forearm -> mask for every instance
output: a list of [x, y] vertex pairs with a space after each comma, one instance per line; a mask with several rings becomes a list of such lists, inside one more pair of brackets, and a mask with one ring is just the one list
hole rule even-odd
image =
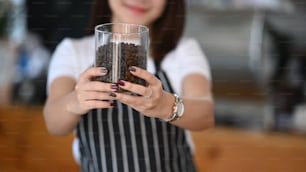
[[52, 99], [48, 99], [44, 108], [44, 116], [46, 123], [48, 131], [52, 134], [57, 135], [66, 135], [72, 133], [75, 128], [77, 124], [80, 119], [80, 114], [77, 114], [72, 111], [74, 105], [73, 105], [76, 99], [74, 94], [76, 93], [72, 92], [68, 94], [61, 97], [56, 98]]
[[213, 101], [209, 98], [193, 98], [195, 99], [189, 98], [184, 98], [184, 104], [185, 108], [184, 115], [178, 120], [172, 122], [173, 125], [176, 125], [183, 128], [195, 131], [198, 131], [206, 129], [214, 126], [214, 105]]
[[214, 126], [214, 103], [213, 96], [211, 90], [211, 86], [209, 80], [204, 76], [200, 74], [190, 74], [184, 78], [181, 96], [182, 96], [185, 108], [183, 116], [178, 120], [173, 122], [173, 124], [178, 126], [184, 128], [192, 130], [197, 131], [203, 130]]

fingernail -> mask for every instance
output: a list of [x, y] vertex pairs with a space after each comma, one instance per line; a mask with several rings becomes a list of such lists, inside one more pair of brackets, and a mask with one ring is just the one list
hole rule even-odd
[[100, 72], [105, 74], [108, 73], [108, 70], [104, 67], [102, 67], [100, 71], [102, 71]]
[[136, 68], [132, 66], [130, 68], [129, 66], [129, 71], [134, 72], [136, 71]]
[[116, 94], [112, 92], [111, 93], [110, 91], [109, 96], [114, 97], [116, 97]]
[[117, 84], [112, 84], [111, 87], [112, 90], [118, 90], [118, 88]]
[[117, 105], [113, 102], [111, 102], [110, 105], [111, 106], [113, 107]]
[[125, 86], [125, 85], [124, 81], [120, 80], [118, 84], [121, 86]]

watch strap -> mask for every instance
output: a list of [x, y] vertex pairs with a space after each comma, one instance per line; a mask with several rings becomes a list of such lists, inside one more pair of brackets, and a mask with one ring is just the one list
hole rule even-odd
[[163, 120], [167, 122], [172, 122], [176, 120], [180, 119], [180, 117], [178, 113], [178, 105], [179, 103], [183, 103], [181, 98], [176, 94], [173, 94], [175, 98], [175, 103], [174, 101], [172, 116], [170, 118]]

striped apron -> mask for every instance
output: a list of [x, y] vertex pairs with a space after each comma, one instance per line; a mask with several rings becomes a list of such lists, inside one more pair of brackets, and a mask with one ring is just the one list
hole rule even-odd
[[[186, 138], [185, 130], [155, 118], [147, 117], [126, 105], [116, 101], [116, 107], [108, 109], [94, 109], [87, 114], [83, 115], [77, 127], [77, 136], [79, 139], [79, 146], [81, 157], [81, 171], [84, 172], [196, 172], [192, 152]], [[159, 70], [156, 75], [162, 82], [165, 90], [174, 93], [165, 73]]]

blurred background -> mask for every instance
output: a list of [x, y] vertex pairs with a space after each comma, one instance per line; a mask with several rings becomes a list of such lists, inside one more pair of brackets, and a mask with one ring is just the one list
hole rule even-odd
[[[275, 171], [306, 172], [306, 11], [306, 0], [187, 0], [187, 23], [185, 31], [186, 36], [196, 37], [200, 43], [209, 61], [212, 73], [213, 92], [216, 104], [215, 118], [217, 127], [208, 131], [193, 134], [196, 146], [196, 160], [199, 165], [199, 171]], [[0, 0], [0, 171], [50, 171], [50, 167], [55, 171], [77, 171], [77, 167], [71, 155], [71, 140], [73, 136], [62, 138], [56, 138], [49, 136], [45, 128], [41, 114], [42, 107], [46, 98], [46, 80], [48, 64], [56, 45], [65, 37], [72, 37], [77, 38], [83, 36], [86, 31], [92, 0]]]
[[195, 34], [200, 41], [212, 67], [214, 89], [217, 105], [216, 117], [218, 122], [225, 124], [238, 126], [243, 128], [289, 130], [297, 128], [303, 130], [295, 120], [303, 110], [306, 116], [305, 105], [305, 64], [306, 56], [305, 52], [306, 40], [306, 1], [300, 0], [216, 0], [212, 1], [206, 0], [197, 1], [190, 1], [190, 7], [186, 32], [187, 36]]

